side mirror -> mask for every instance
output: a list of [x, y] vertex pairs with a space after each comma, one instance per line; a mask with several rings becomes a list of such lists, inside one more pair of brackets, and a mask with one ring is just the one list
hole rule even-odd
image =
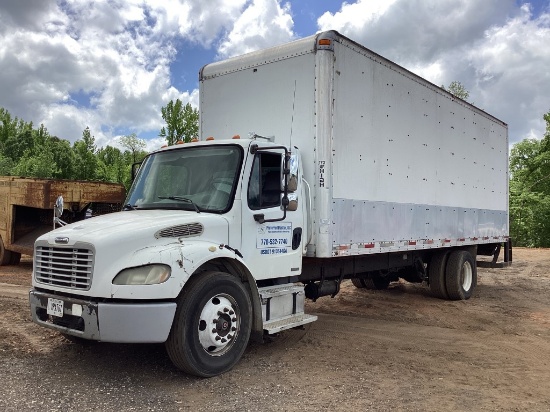
[[299, 161], [300, 157], [298, 153], [296, 152], [290, 156], [289, 163], [289, 168], [288, 187], [287, 185], [288, 192], [295, 192], [298, 188], [298, 181]]
[[64, 205], [64, 200], [62, 196], [59, 196], [56, 200], [54, 207], [54, 215], [56, 218], [60, 218], [63, 213]]
[[56, 200], [55, 204], [54, 205], [54, 210], [53, 227], [55, 230], [56, 226], [56, 225], [63, 226], [67, 224], [67, 223], [61, 220], [60, 217], [62, 216], [64, 208], [64, 201], [62, 196], [59, 196]]

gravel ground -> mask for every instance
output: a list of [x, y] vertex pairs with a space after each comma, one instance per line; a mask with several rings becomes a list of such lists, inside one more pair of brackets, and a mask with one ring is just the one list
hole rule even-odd
[[240, 363], [227, 374], [209, 379], [190, 378], [173, 367], [162, 345], [74, 344], [56, 333], [36, 326], [30, 320], [27, 296], [33, 263], [27, 258], [17, 267], [0, 267], [0, 410], [7, 411], [259, 411], [421, 411], [550, 411], [550, 250], [514, 249], [514, 266], [502, 269], [479, 269], [479, 285], [470, 301], [451, 302], [431, 298], [426, 287], [403, 282], [392, 284], [387, 291], [369, 291], [355, 288], [347, 281], [338, 296], [307, 303], [307, 312], [319, 315], [319, 320], [303, 329], [286, 331], [269, 343], [250, 345]]

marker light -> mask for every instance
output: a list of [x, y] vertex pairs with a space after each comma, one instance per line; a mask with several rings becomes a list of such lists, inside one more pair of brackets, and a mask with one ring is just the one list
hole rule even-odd
[[214, 140], [214, 137], [210, 136], [205, 139], [206, 141], [210, 141]]
[[330, 46], [331, 44], [331, 40], [329, 39], [320, 39], [318, 42], [319, 45], [322, 46]]
[[234, 139], [240, 139], [240, 135], [236, 134], [238, 135], [235, 135], [231, 138]]

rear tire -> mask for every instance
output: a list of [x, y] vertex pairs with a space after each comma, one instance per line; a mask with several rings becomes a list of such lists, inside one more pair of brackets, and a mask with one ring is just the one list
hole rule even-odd
[[431, 294], [436, 298], [445, 299], [449, 298], [446, 287], [446, 269], [447, 259], [448, 255], [447, 252], [441, 252], [434, 255], [431, 259], [428, 269], [428, 277]]
[[451, 253], [448, 260], [446, 268], [446, 287], [449, 299], [454, 300], [466, 300], [470, 298], [477, 283], [477, 272], [475, 260], [469, 252], [462, 250], [458, 250]]
[[166, 343], [166, 348], [169, 356], [176, 367], [187, 373], [201, 377], [210, 377], [218, 375], [229, 370], [239, 361], [247, 346], [251, 331], [252, 317], [252, 307], [250, 297], [246, 287], [238, 278], [223, 272], [203, 272], [190, 279], [183, 292], [177, 300], [177, 308], [172, 329]]
[[6, 249], [5, 248], [2, 238], [0, 236], [0, 266], [8, 265], [11, 264], [12, 260], [12, 252]]
[[388, 288], [391, 281], [388, 277], [374, 277], [372, 278], [368, 278], [362, 279], [363, 282], [365, 286], [365, 288], [372, 290], [383, 290]]
[[351, 281], [353, 285], [357, 288], [365, 288], [365, 286], [363, 282], [363, 279], [359, 278], [351, 278]]

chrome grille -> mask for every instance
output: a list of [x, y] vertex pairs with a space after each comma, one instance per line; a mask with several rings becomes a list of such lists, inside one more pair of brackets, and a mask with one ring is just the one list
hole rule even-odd
[[203, 225], [199, 223], [190, 223], [192, 224], [179, 225], [166, 228], [159, 231], [155, 233], [155, 238], [168, 237], [174, 237], [178, 238], [185, 237], [197, 236], [203, 233]]
[[94, 258], [94, 254], [92, 250], [85, 248], [65, 247], [67, 248], [37, 246], [35, 252], [35, 278], [37, 282], [74, 289], [83, 290], [89, 290], [91, 286]]

